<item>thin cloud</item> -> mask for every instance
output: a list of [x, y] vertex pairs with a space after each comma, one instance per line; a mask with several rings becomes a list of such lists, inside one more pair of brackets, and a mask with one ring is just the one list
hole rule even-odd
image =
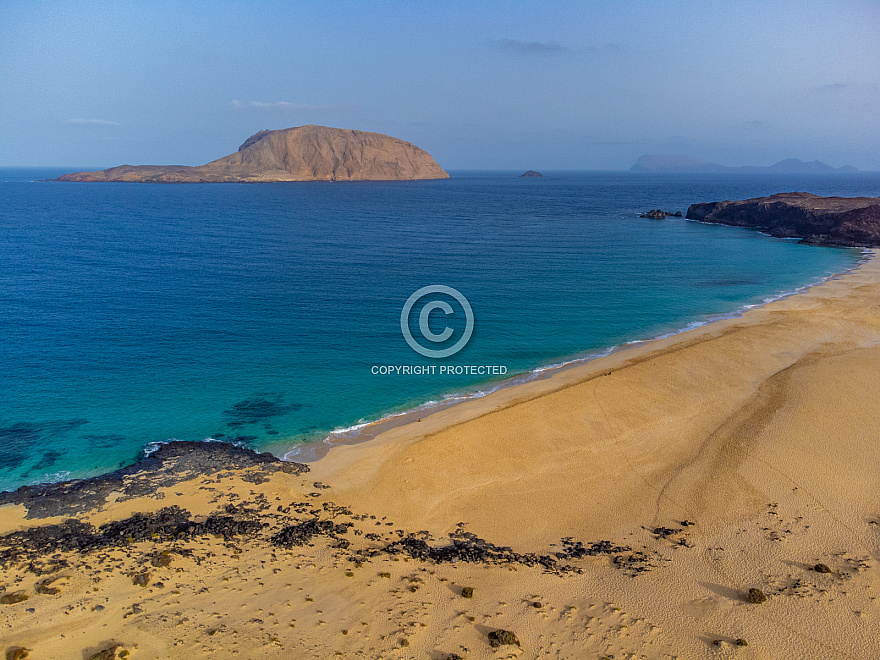
[[284, 101], [271, 102], [251, 101], [245, 102], [238, 100], [233, 100], [230, 104], [232, 108], [238, 109], [251, 108], [265, 110], [304, 111], [322, 111], [334, 109], [333, 106], [316, 105], [299, 103]]
[[118, 122], [100, 119], [90, 118], [71, 118], [63, 121], [64, 124], [87, 126], [119, 126]]
[[851, 87], [849, 83], [835, 82], [837, 83], [832, 83], [820, 85], [815, 88], [821, 91], [836, 92], [845, 90]]
[[489, 40], [489, 46], [495, 50], [501, 52], [527, 56], [577, 55], [597, 55], [617, 49], [616, 44], [608, 44], [601, 46], [594, 46], [575, 48], [564, 45], [554, 40], [542, 41], [524, 41], [512, 39]]

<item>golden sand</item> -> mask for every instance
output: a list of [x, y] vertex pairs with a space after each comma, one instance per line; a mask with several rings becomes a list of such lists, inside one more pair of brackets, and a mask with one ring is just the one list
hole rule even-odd
[[[152, 568], [151, 585], [138, 587], [131, 580], [161, 548], [147, 541], [97, 557], [71, 557], [56, 596], [35, 593], [40, 577], [15, 564], [0, 574], [3, 592], [26, 591], [28, 601], [0, 607], [0, 651], [14, 645], [32, 649], [30, 658], [79, 658], [117, 641], [139, 658], [446, 658], [454, 653], [467, 658], [879, 658], [880, 636], [880, 260], [873, 259], [837, 279], [726, 321], [650, 343], [447, 409], [358, 445], [335, 447], [304, 476], [277, 474], [258, 486], [236, 474], [198, 478], [165, 490], [162, 497], [114, 503], [85, 517], [97, 524], [176, 503], [203, 516], [229, 501], [248, 502], [262, 494], [272, 506], [311, 497], [317, 511], [327, 502], [350, 507], [359, 536], [348, 537], [354, 549], [367, 543], [365, 534], [427, 531], [437, 547], [464, 522], [466, 531], [520, 553], [554, 554], [568, 536], [586, 545], [606, 540], [631, 552], [565, 560], [580, 572], [555, 572], [520, 564], [436, 563], [383, 553], [359, 564], [325, 539], [286, 551], [257, 540], [194, 539], [180, 544], [170, 567]], [[0, 534], [31, 525], [19, 507], [0, 510]], [[521, 645], [490, 647], [487, 634], [499, 628], [515, 632]], [[644, 573], [613, 561], [642, 552]], [[762, 589], [768, 601], [754, 605], [745, 598], [750, 587]], [[474, 598], [462, 598], [461, 586], [474, 587]], [[332, 486], [313, 493], [315, 480]], [[821, 562], [831, 573], [813, 570]]]

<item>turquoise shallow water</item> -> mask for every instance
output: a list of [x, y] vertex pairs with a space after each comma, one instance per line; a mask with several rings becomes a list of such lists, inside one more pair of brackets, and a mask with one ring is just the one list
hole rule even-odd
[[[691, 202], [744, 198], [789, 190], [846, 195], [880, 195], [878, 176], [861, 174], [827, 176], [653, 175], [630, 173], [549, 173], [542, 179], [519, 179], [514, 172], [457, 172], [447, 181], [381, 183], [230, 185], [63, 184], [37, 181], [63, 172], [44, 170], [0, 170], [0, 338], [0, 489], [38, 481], [95, 474], [132, 460], [147, 444], [172, 439], [230, 438], [281, 454], [305, 440], [453, 394], [489, 388], [493, 379], [478, 375], [374, 375], [374, 365], [504, 365], [510, 375], [585, 356], [626, 342], [672, 332], [716, 314], [728, 314], [854, 266], [860, 251], [803, 246], [750, 231], [668, 219], [660, 222], [636, 217], [650, 207], [684, 211]], [[467, 346], [451, 358], [432, 360], [412, 351], [401, 334], [400, 309], [413, 291], [432, 284], [450, 285], [466, 296], [474, 311], [474, 331]], [[451, 316], [435, 309], [428, 319], [433, 333], [451, 326], [453, 344], [465, 329], [465, 318], [458, 307]], [[418, 306], [409, 326], [418, 334]]]

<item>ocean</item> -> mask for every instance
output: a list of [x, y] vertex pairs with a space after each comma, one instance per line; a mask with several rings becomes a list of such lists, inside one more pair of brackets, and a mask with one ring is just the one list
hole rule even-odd
[[[638, 213], [654, 208], [685, 213], [691, 203], [803, 190], [822, 195], [880, 195], [880, 178], [877, 174], [791, 175], [670, 175], [623, 172], [545, 172], [544, 178], [518, 178], [519, 172], [453, 172], [449, 180], [404, 182], [157, 185], [40, 182], [77, 169], [0, 169], [0, 488], [98, 474], [132, 461], [146, 447], [172, 439], [232, 441], [276, 454], [296, 456], [297, 447], [369, 421], [462, 396], [478, 396], [511, 379], [528, 379], [548, 367], [601, 354], [613, 347], [674, 332], [755, 306], [855, 266], [862, 250], [806, 246], [743, 229], [698, 224], [681, 218], [639, 219]], [[472, 334], [462, 348], [446, 358], [428, 357], [414, 350], [404, 337], [400, 311], [416, 290], [436, 285], [454, 288], [472, 308]], [[435, 292], [417, 301], [404, 323], [417, 344], [433, 350], [456, 347], [469, 325], [458, 297]], [[433, 299], [439, 306], [420, 312]]]

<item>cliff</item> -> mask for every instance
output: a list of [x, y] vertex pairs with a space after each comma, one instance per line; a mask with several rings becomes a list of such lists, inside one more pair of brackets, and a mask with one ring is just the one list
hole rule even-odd
[[807, 162], [793, 158], [784, 159], [770, 166], [744, 166], [734, 167], [711, 162], [700, 158], [682, 155], [645, 155], [640, 157], [629, 170], [639, 172], [664, 172], [683, 173], [722, 172], [745, 173], [815, 173], [854, 172], [859, 170], [849, 165], [836, 168], [817, 160]]
[[820, 197], [806, 192], [795, 192], [737, 201], [727, 201], [693, 204], [688, 209], [686, 217], [704, 222], [755, 228], [777, 237], [798, 237], [803, 243], [863, 247], [880, 247], [880, 198], [862, 197], [853, 198], [837, 197]]
[[162, 183], [314, 181], [399, 180], [437, 179], [448, 178], [447, 174], [428, 153], [413, 144], [383, 134], [318, 126], [309, 125], [293, 128], [259, 132], [247, 139], [239, 148], [237, 152], [201, 166], [138, 166], [124, 165], [94, 172], [79, 172], [62, 176], [57, 181], [100, 182], [139, 182]]

